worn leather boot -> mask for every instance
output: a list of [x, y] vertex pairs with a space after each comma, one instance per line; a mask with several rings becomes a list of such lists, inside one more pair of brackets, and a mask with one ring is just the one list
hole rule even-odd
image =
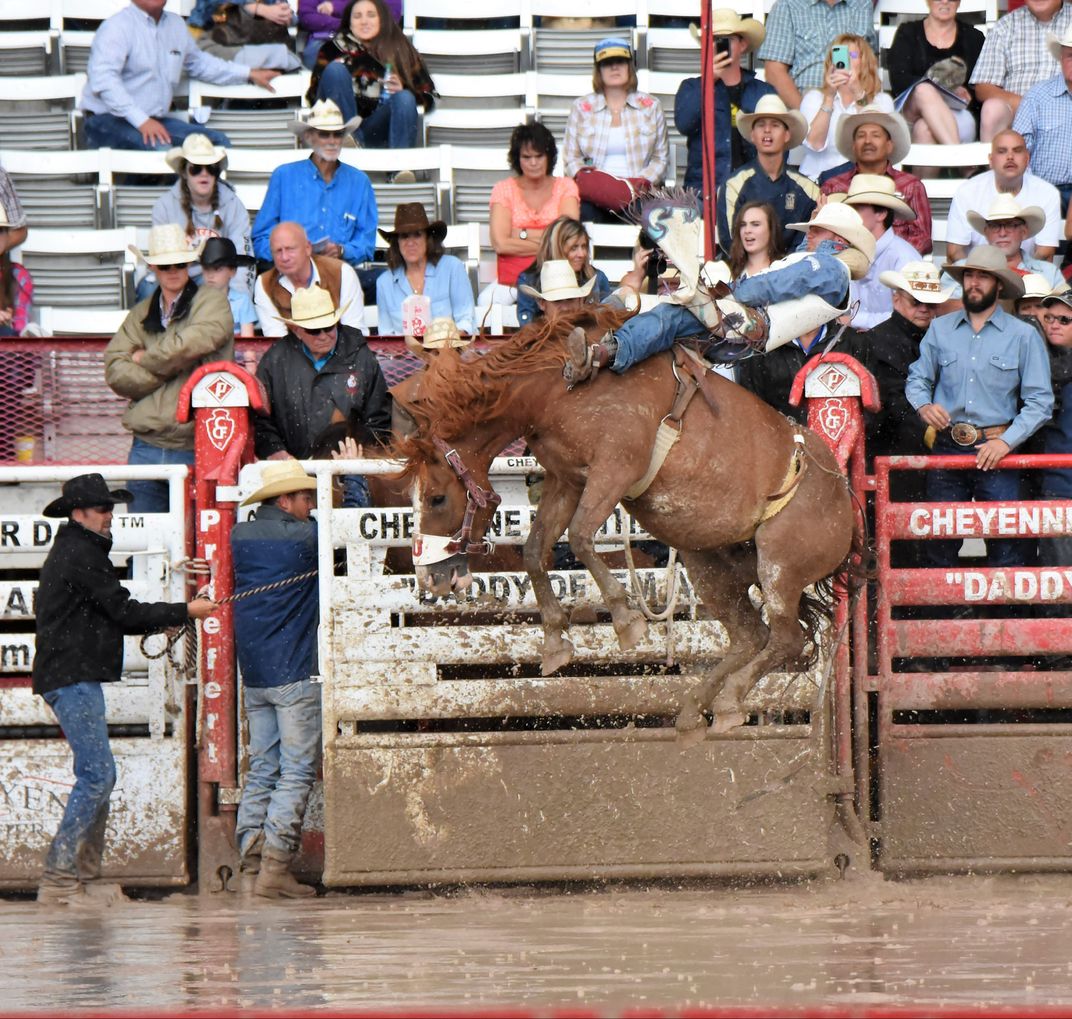
[[719, 332], [724, 339], [732, 341], [743, 341], [755, 350], [764, 351], [768, 334], [767, 318], [761, 310], [742, 304], [731, 298], [721, 298], [715, 301], [721, 320]]
[[598, 343], [590, 343], [585, 330], [578, 326], [574, 328], [567, 339], [567, 361], [563, 368], [563, 376], [569, 390], [584, 381], [594, 378], [600, 368], [608, 365], [613, 361], [617, 346], [617, 342], [612, 333], [606, 333]]
[[293, 854], [270, 847], [265, 848], [261, 862], [261, 868], [256, 880], [254, 891], [256, 896], [273, 899], [314, 897], [316, 893], [315, 889], [296, 880], [288, 869]]
[[247, 896], [254, 894], [256, 882], [262, 866], [262, 856], [264, 845], [264, 839], [263, 832], [259, 832], [240, 859], [239, 884], [240, 895]]

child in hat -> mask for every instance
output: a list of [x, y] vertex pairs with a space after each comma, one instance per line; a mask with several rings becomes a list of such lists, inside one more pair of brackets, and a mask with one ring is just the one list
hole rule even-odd
[[227, 294], [237, 335], [244, 338], [253, 338], [257, 314], [246, 289], [230, 287], [231, 281], [236, 276], [239, 266], [250, 266], [254, 264], [253, 257], [238, 254], [234, 244], [229, 238], [213, 237], [206, 241], [201, 253], [200, 262], [205, 286], [223, 291]]

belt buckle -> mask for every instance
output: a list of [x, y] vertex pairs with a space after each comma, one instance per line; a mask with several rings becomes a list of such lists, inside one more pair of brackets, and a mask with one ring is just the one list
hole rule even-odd
[[982, 430], [971, 424], [966, 422], [957, 422], [951, 426], [951, 438], [953, 442], [962, 447], [972, 447], [979, 441], [982, 436]]

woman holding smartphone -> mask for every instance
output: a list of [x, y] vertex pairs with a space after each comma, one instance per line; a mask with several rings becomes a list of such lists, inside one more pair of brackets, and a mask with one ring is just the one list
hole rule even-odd
[[817, 181], [822, 173], [846, 162], [836, 148], [835, 140], [837, 123], [844, 115], [854, 113], [866, 106], [873, 106], [887, 113], [895, 112], [892, 97], [880, 91], [879, 69], [875, 55], [865, 38], [844, 33], [836, 37], [824, 63], [824, 83], [822, 88], [806, 92], [801, 103], [801, 111], [810, 126], [804, 141], [805, 154], [800, 166], [800, 172]]

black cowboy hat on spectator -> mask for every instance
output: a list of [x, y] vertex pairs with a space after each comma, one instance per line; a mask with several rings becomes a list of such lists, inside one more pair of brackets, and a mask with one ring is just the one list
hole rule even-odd
[[432, 239], [442, 242], [446, 236], [447, 230], [446, 222], [440, 220], [429, 222], [425, 208], [420, 202], [399, 204], [395, 209], [394, 231], [381, 230], [380, 232], [389, 243], [397, 239], [398, 235], [405, 233], [426, 232]]
[[252, 257], [244, 254], [238, 254], [235, 245], [229, 238], [221, 237], [211, 237], [205, 241], [199, 260], [202, 268], [214, 268], [221, 267], [234, 268], [254, 265], [256, 260]]
[[116, 503], [129, 503], [133, 498], [133, 494], [125, 489], [109, 490], [107, 484], [100, 473], [78, 475], [64, 483], [61, 496], [48, 504], [42, 512], [44, 517], [57, 518], [70, 516], [72, 509], [99, 506], [113, 507]]

